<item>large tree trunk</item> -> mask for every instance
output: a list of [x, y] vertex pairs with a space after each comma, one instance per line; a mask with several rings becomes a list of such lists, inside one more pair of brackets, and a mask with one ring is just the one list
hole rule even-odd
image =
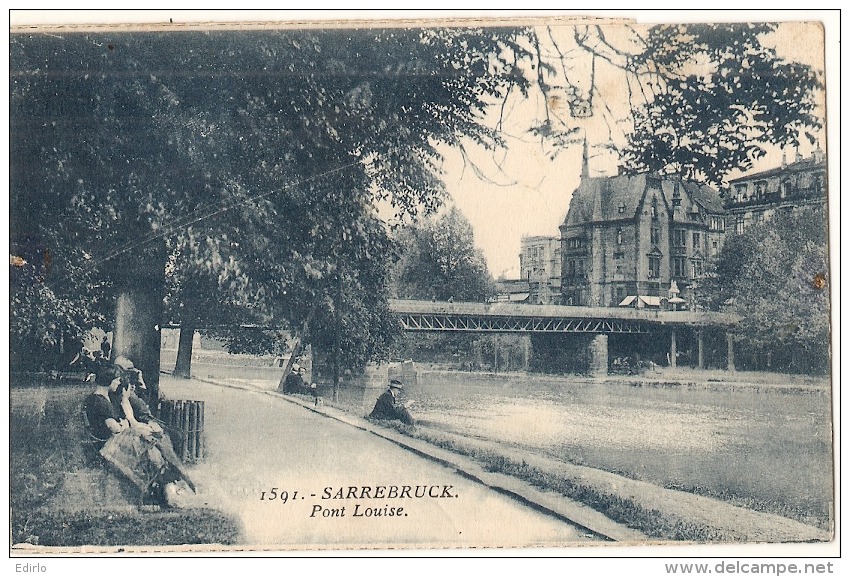
[[191, 362], [193, 350], [193, 345], [196, 323], [192, 321], [185, 321], [181, 323], [177, 356], [175, 367], [173, 374], [175, 377], [187, 379], [191, 378]]
[[165, 247], [163, 242], [152, 246], [148, 245], [145, 250], [135, 250], [127, 254], [125, 259], [117, 264], [120, 268], [116, 277], [119, 287], [113, 343], [113, 357], [123, 356], [131, 360], [142, 372], [148, 388], [147, 398], [151, 406], [155, 411], [159, 397], [160, 354], [161, 342], [160, 326], [163, 314], [163, 302], [165, 279]]

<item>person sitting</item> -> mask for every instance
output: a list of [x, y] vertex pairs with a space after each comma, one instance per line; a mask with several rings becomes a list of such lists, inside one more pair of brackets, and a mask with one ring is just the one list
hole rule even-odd
[[102, 367], [95, 376], [95, 390], [84, 400], [84, 408], [91, 435], [99, 440], [99, 449], [112, 436], [120, 433], [129, 427], [129, 423], [121, 418], [116, 410], [110, 396], [111, 392], [113, 396], [117, 393], [121, 380], [120, 370], [116, 367]]
[[178, 499], [189, 490], [194, 491], [195, 487], [172, 447], [169, 439], [157, 423], [142, 423], [136, 418], [130, 401], [135, 387], [120, 366], [110, 365], [101, 369], [96, 378], [97, 389], [86, 399], [85, 408], [92, 435], [101, 440], [100, 455], [139, 489], [145, 497], [161, 505], [176, 506]]
[[403, 383], [397, 379], [392, 379], [389, 384], [388, 390], [379, 396], [373, 409], [369, 416], [370, 418], [384, 420], [398, 420], [407, 425], [414, 425], [414, 420], [408, 409], [412, 402], [402, 403], [399, 398], [400, 391], [403, 389]]
[[122, 378], [130, 385], [128, 402], [130, 406], [129, 410], [125, 410], [124, 413], [133, 415], [134, 423], [147, 425], [151, 428], [153, 432], [162, 433], [163, 431], [153, 414], [148, 404], [139, 396], [137, 391], [146, 391], [147, 389], [141, 370], [137, 369], [131, 361], [125, 357], [118, 357], [114, 363], [122, 370]]
[[285, 379], [283, 392], [286, 394], [297, 394], [310, 395], [317, 399], [318, 397], [318, 391], [315, 384], [308, 384], [304, 378], [307, 370], [296, 363], [293, 364], [291, 373]]

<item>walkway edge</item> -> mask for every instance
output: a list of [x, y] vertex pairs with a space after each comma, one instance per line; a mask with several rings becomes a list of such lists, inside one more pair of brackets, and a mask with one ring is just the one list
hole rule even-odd
[[616, 542], [639, 542], [646, 543], [652, 540], [647, 535], [618, 523], [599, 512], [584, 504], [554, 492], [541, 490], [515, 477], [501, 473], [488, 471], [470, 458], [438, 447], [425, 441], [409, 437], [390, 429], [376, 425], [363, 418], [353, 416], [332, 407], [316, 406], [310, 402], [274, 391], [207, 378], [191, 377], [195, 380], [218, 386], [272, 396], [302, 407], [324, 417], [333, 419], [387, 440], [407, 450], [455, 471], [460, 475], [543, 513], [550, 515], [578, 526], [594, 534]]

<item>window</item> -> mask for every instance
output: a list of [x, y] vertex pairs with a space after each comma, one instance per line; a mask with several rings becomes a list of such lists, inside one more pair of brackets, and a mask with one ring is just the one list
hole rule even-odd
[[694, 249], [697, 250], [700, 248], [701, 244], [701, 234], [698, 232], [693, 232], [692, 236], [693, 246]]
[[673, 277], [685, 277], [687, 269], [686, 260], [684, 257], [674, 257], [673, 260]]
[[649, 256], [649, 272], [648, 277], [652, 279], [660, 278], [661, 258], [660, 256]]
[[782, 188], [781, 197], [783, 198], [787, 197], [791, 195], [793, 191], [793, 183], [789, 180], [782, 183]]
[[568, 261], [568, 272], [569, 276], [574, 276], [576, 273], [576, 261], [572, 259]]
[[755, 183], [755, 198], [759, 199], [764, 197], [766, 191], [767, 185], [766, 181], [760, 181]]
[[613, 256], [614, 260], [622, 260], [624, 256], [624, 253], [621, 251], [617, 251], [619, 252], [614, 252]]
[[711, 248], [711, 255], [713, 256], [717, 256], [719, 252], [718, 241], [712, 241]]
[[742, 202], [746, 200], [747, 186], [745, 182], [741, 184], [735, 184], [735, 197], [738, 202]]
[[754, 223], [759, 224], [763, 222], [764, 222], [764, 213], [760, 212], [756, 212], [758, 213], [754, 213], [753, 218]]
[[616, 289], [615, 304], [618, 304], [623, 301], [626, 297], [626, 288], [623, 286], [617, 286]]
[[626, 206], [625, 203], [621, 202], [618, 206], [618, 213], [620, 214], [624, 214], [626, 210]]
[[692, 278], [696, 279], [701, 277], [703, 273], [702, 262], [701, 260], [693, 260], [692, 263]]
[[742, 234], [744, 231], [745, 227], [744, 216], [740, 215], [736, 217], [735, 226], [735, 230], [737, 234]]
[[715, 216], [710, 217], [709, 225], [711, 230], [722, 231], [725, 229], [725, 223], [723, 217]]
[[651, 243], [656, 244], [660, 244], [661, 240], [661, 233], [660, 228], [652, 227], [650, 230], [650, 237]]
[[618, 229], [616, 235], [616, 241], [618, 245], [622, 245], [624, 241], [623, 233], [623, 229]]
[[653, 197], [651, 205], [650, 213], [653, 220], [657, 220], [658, 216], [657, 198]]
[[686, 247], [686, 231], [681, 229], [677, 229], [673, 231], [673, 243], [675, 247]]

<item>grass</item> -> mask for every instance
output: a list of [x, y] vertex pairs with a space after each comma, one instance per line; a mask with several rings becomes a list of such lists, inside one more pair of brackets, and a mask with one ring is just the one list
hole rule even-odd
[[650, 538], [667, 541], [710, 542], [730, 541], [729, 536], [714, 528], [700, 523], [690, 522], [654, 509], [642, 507], [632, 500], [624, 499], [618, 495], [603, 491], [589, 484], [583, 484], [506, 456], [494, 450], [487, 450], [432, 431], [425, 431], [421, 428], [414, 429], [393, 423], [386, 423], [392, 428], [404, 434], [430, 443], [441, 448], [467, 456], [477, 461], [489, 471], [513, 476], [541, 489], [553, 491], [589, 506], [615, 521], [645, 534]]
[[12, 543], [27, 543], [44, 546], [107, 546], [205, 544], [233, 544], [238, 542], [239, 527], [236, 521], [213, 509], [203, 508], [180, 510], [141, 510], [139, 497], [129, 483], [123, 482], [103, 465], [96, 453], [87, 451], [80, 410], [90, 386], [62, 383], [57, 385], [10, 389], [10, 494]]

